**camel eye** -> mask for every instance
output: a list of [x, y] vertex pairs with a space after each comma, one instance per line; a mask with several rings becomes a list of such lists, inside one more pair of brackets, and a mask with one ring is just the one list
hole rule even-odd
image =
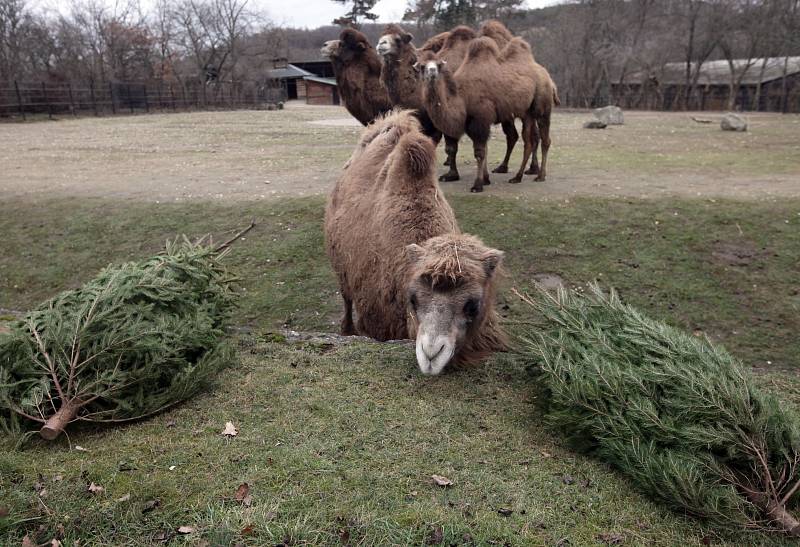
[[411, 293], [409, 299], [409, 301], [411, 305], [413, 310], [417, 310], [418, 302], [416, 293]]
[[477, 316], [479, 309], [479, 302], [474, 299], [469, 299], [464, 305], [464, 310], [463, 308], [464, 313], [468, 318], [473, 319]]

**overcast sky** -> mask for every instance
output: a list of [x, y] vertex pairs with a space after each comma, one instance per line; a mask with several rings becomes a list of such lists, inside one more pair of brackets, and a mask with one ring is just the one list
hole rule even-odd
[[[312, 28], [323, 25], [330, 24], [333, 19], [343, 14], [345, 10], [342, 5], [330, 0], [252, 0], [253, 5], [263, 8], [274, 23], [287, 26], [304, 27]], [[379, 0], [375, 7], [374, 12], [380, 15], [379, 22], [400, 21], [407, 5], [407, 0]], [[526, 0], [526, 5], [531, 8], [540, 7], [556, 3], [556, 0]]]

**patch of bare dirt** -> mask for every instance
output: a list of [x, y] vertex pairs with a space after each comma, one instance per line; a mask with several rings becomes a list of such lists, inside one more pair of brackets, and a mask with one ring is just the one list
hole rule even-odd
[[767, 257], [771, 255], [770, 251], [765, 248], [758, 248], [754, 243], [746, 241], [740, 242], [715, 242], [715, 248], [712, 252], [712, 257], [714, 261], [727, 266], [746, 267], [761, 263]]

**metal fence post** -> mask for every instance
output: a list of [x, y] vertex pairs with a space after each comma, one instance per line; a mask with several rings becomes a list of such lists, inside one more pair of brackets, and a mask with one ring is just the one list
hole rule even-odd
[[149, 104], [147, 92], [147, 88], [146, 83], [142, 85], [146, 113], [150, 112]]
[[47, 95], [46, 86], [44, 81], [42, 81], [41, 84], [43, 99], [47, 105], [48, 111], [48, 115], [49, 119], [53, 119], [52, 105], [49, 100]]
[[90, 87], [90, 94], [92, 105], [93, 111], [95, 116], [98, 116], [98, 112], [97, 107], [95, 94], [94, 87], [94, 83], [91, 79], [89, 83]]
[[72, 86], [71, 82], [68, 82], [68, 93], [69, 97], [70, 107], [73, 117], [77, 116], [76, 108], [75, 107], [73, 93]]
[[15, 79], [14, 83], [18, 104], [18, 110], [22, 117], [23, 121], [26, 121], [26, 117], [21, 95], [17, 81]]
[[116, 107], [114, 99], [113, 84], [112, 82], [109, 82], [110, 102], [111, 102], [112, 112], [114, 114], [116, 114]]
[[127, 84], [126, 89], [128, 104], [130, 111], [131, 114], [134, 114], [134, 107], [131, 94], [131, 84]]

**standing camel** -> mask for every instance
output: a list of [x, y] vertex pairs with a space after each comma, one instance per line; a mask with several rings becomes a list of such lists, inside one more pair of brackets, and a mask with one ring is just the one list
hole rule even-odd
[[[412, 44], [413, 36], [397, 25], [391, 24], [386, 26], [376, 48], [383, 59], [382, 81], [388, 90], [390, 98], [395, 105], [424, 112], [423, 124], [430, 120], [430, 116], [422, 99], [422, 83], [418, 77], [421, 64], [435, 58], [443, 60], [455, 69], [460, 65], [464, 58], [470, 42], [477, 37], [475, 33], [470, 27], [460, 26], [430, 38], [418, 51]], [[445, 146], [447, 157], [445, 163], [450, 170], [439, 178], [440, 182], [454, 181], [460, 178], [455, 161], [458, 148], [458, 138], [445, 134]], [[506, 139], [506, 154], [504, 160], [493, 172], [504, 173], [508, 171], [508, 161], [519, 136], [512, 120], [502, 124]]]
[[322, 56], [329, 58], [332, 64], [339, 92], [345, 107], [362, 125], [368, 125], [378, 116], [390, 111], [392, 106], [385, 88], [380, 80], [381, 68], [380, 59], [372, 46], [364, 35], [357, 30], [348, 28], [341, 31], [339, 39], [326, 42], [321, 49]]
[[430, 61], [424, 66], [423, 76], [426, 82], [423, 88], [423, 97], [428, 111], [435, 124], [447, 134], [460, 136], [466, 133], [472, 141], [477, 165], [476, 177], [471, 192], [481, 192], [489, 180], [486, 153], [492, 123], [513, 122], [517, 117], [523, 120], [522, 134], [525, 145], [523, 164], [511, 182], [519, 182], [531, 153], [531, 124], [534, 123], [532, 109], [535, 94], [534, 79], [535, 63], [528, 44], [520, 38], [513, 38], [501, 52], [494, 40], [484, 36], [471, 42], [466, 58], [454, 73], [440, 60]]
[[495, 309], [496, 274], [503, 252], [488, 247], [475, 237], [460, 233], [454, 214], [437, 184], [435, 176], [435, 144], [421, 133], [420, 122], [408, 111], [398, 111], [378, 119], [363, 131], [361, 138], [329, 198], [325, 215], [326, 250], [339, 281], [344, 308], [341, 330], [343, 335], [363, 334], [380, 340], [415, 338], [417, 362], [423, 374], [438, 375], [447, 365], [476, 362], [507, 346]]
[[[533, 116], [536, 123], [530, 125], [532, 145], [532, 155], [531, 166], [524, 174], [537, 174], [536, 181], [545, 181], [547, 157], [551, 143], [550, 132], [550, 124], [553, 107], [560, 105], [556, 84], [552, 79], [547, 69], [534, 60], [535, 66], [534, 76], [535, 80], [535, 90]], [[494, 40], [502, 50], [515, 37], [504, 24], [496, 20], [489, 20], [482, 25], [479, 31], [479, 35], [488, 37]], [[537, 150], [540, 140], [542, 149], [542, 163], [540, 168], [537, 159]]]

